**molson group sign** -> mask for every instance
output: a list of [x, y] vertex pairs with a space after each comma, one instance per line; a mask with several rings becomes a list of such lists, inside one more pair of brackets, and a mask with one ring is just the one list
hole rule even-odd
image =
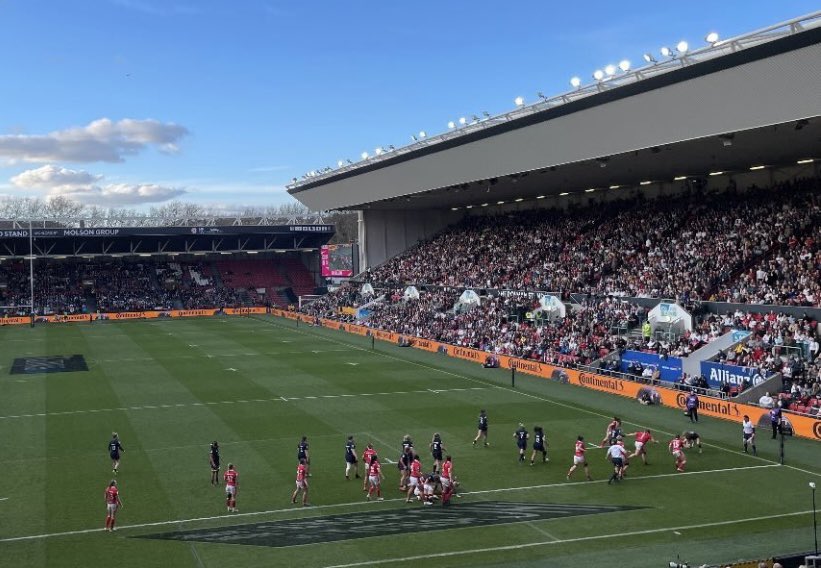
[[[685, 410], [686, 392], [612, 377], [543, 363], [536, 361], [500, 355], [498, 359], [501, 367], [559, 382], [625, 397], [637, 399], [646, 393], [659, 405]], [[374, 330], [361, 326], [322, 319], [321, 324], [325, 327], [364, 336], [371, 336], [383, 341], [395, 343], [402, 337], [408, 339], [412, 347], [478, 363], [484, 363], [489, 353], [465, 347], [450, 345], [406, 335]], [[748, 415], [761, 428], [769, 427], [769, 418], [766, 410], [758, 407], [710, 397], [699, 396], [699, 414], [732, 421], [740, 424], [744, 415]], [[821, 420], [788, 412], [783, 414], [791, 426], [795, 435], [805, 438], [821, 441]], [[313, 322], [313, 318], [272, 308], [273, 315]]]
[[[247, 307], [243, 308], [219, 308], [187, 310], [151, 310], [135, 312], [98, 312], [87, 314], [53, 315], [36, 316], [35, 320], [39, 323], [61, 323], [84, 322], [111, 320], [123, 320], [169, 318], [204, 317], [219, 315], [239, 315], [266, 314], [268, 310], [264, 307]], [[0, 325], [27, 325], [32, 321], [27, 317], [0, 317]]]

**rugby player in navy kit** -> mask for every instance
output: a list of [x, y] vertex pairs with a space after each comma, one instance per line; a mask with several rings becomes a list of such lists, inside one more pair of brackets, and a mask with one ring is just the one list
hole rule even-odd
[[124, 451], [123, 447], [120, 443], [117, 432], [112, 432], [112, 438], [109, 443], [108, 446], [110, 457], [112, 461], [112, 470], [115, 475], [118, 473], [120, 457], [120, 452]]
[[478, 431], [473, 443], [474, 447], [481, 437], [484, 439], [484, 445], [485, 447], [489, 446], [488, 439], [488, 418], [485, 410], [481, 410], [478, 420]]
[[216, 440], [211, 443], [209, 450], [209, 462], [211, 473], [211, 484], [217, 486], [218, 486], [220, 482], [218, 477], [218, 473], [220, 468], [220, 456], [218, 443]]
[[346, 463], [345, 476], [346, 480], [350, 479], [349, 475], [352, 470], [355, 470], [355, 476], [358, 480], [360, 478], [358, 461], [355, 449], [356, 447], [353, 436], [348, 436], [345, 448], [345, 459]]
[[434, 472], [438, 472], [440, 467], [443, 460], [443, 449], [446, 449], [442, 441], [439, 433], [435, 433], [430, 444], [430, 448], [433, 460], [434, 460], [433, 469]]
[[527, 442], [529, 435], [523, 423], [519, 423], [519, 428], [514, 432], [513, 436], [516, 440], [517, 445], [519, 452], [519, 456], [518, 460], [520, 464], [523, 464], [525, 460], [525, 455], [527, 447]]
[[305, 460], [306, 473], [309, 478], [312, 475], [309, 473], [310, 462], [307, 437], [303, 436], [300, 443], [298, 445], [298, 451], [297, 456], [298, 464]]
[[534, 465], [537, 452], [541, 452], [543, 464], [549, 461], [547, 454], [547, 441], [542, 426], [534, 426], [534, 434], [533, 449], [531, 457], [530, 464], [532, 466]]

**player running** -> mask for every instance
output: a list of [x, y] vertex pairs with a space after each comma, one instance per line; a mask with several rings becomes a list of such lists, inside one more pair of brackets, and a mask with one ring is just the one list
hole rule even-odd
[[679, 434], [677, 434], [668, 445], [670, 452], [674, 458], [676, 470], [680, 472], [684, 472], [684, 467], [686, 464], [686, 457], [683, 450], [684, 442]]
[[612, 463], [614, 467], [614, 472], [608, 480], [608, 484], [610, 484], [614, 481], [619, 482], [623, 477], [626, 452], [622, 444], [616, 443], [609, 447], [606, 455], [606, 459], [609, 459]]
[[236, 506], [236, 502], [238, 490], [238, 473], [233, 464], [229, 463], [228, 467], [223, 476], [226, 484], [225, 488], [226, 498], [226, 504], [228, 512], [239, 512]]
[[600, 444], [600, 447], [606, 447], [606, 445], [613, 445], [618, 436], [622, 435], [621, 428], [621, 422], [620, 418], [614, 416], [613, 420], [607, 425], [605, 435]]
[[406, 498], [406, 502], [410, 503], [414, 491], [421, 485], [422, 467], [421, 462], [416, 454], [414, 454], [413, 459], [410, 465], [410, 473], [408, 483], [408, 489]]
[[588, 463], [587, 463], [585, 454], [586, 450], [585, 444], [583, 436], [578, 436], [575, 446], [574, 451], [573, 463], [566, 476], [569, 481], [572, 475], [579, 465], [583, 465], [587, 480], [592, 482], [592, 477], [590, 476]]
[[433, 471], [438, 472], [443, 460], [443, 450], [446, 450], [439, 433], [434, 433], [430, 446], [431, 453], [433, 460]]
[[753, 455], [757, 455], [757, 450], [755, 440], [756, 437], [755, 426], [750, 420], [748, 415], [744, 415], [742, 425], [743, 447], [745, 453], [748, 453], [748, 446], [751, 446]]
[[209, 450], [209, 462], [211, 473], [211, 484], [216, 487], [219, 483], [218, 474], [220, 467], [220, 452], [218, 443], [216, 440], [211, 443]]
[[122, 503], [118, 490], [116, 480], [111, 480], [105, 491], [105, 498], [107, 510], [107, 514], [105, 522], [105, 530], [111, 532], [115, 530], [116, 515]]
[[372, 443], [368, 443], [362, 455], [363, 461], [365, 465], [365, 471], [366, 473], [365, 478], [363, 481], [363, 492], [368, 491], [368, 475], [370, 463], [372, 458], [376, 453]]
[[703, 453], [702, 452], [702, 445], [701, 441], [700, 436], [697, 432], [693, 431], [684, 431], [681, 436], [684, 440], [684, 447], [687, 448], [698, 447], [699, 454]]
[[488, 436], [488, 418], [485, 410], [484, 409], [480, 411], [480, 413], [478, 420], [478, 429], [477, 434], [473, 442], [474, 447], [481, 437], [484, 441], [484, 447], [489, 447]]
[[298, 446], [297, 459], [300, 464], [304, 459], [305, 463], [307, 476], [310, 477], [310, 473], [309, 469], [310, 465], [309, 448], [308, 440], [306, 436], [303, 436]]
[[308, 506], [308, 495], [309, 487], [307, 478], [308, 472], [308, 466], [305, 459], [301, 459], [297, 468], [296, 483], [296, 487], [292, 495], [291, 503], [295, 504], [297, 495], [302, 491], [302, 506]]
[[628, 436], [635, 436], [635, 451], [627, 457], [631, 459], [635, 457], [640, 456], [645, 466], [649, 464], [646, 457], [647, 453], [647, 444], [651, 442], [655, 443], [659, 443], [652, 435], [650, 430], [648, 429], [643, 431], [630, 433]]
[[345, 475], [346, 480], [350, 480], [350, 472], [355, 470], [355, 476], [358, 480], [360, 477], [358, 460], [355, 448], [356, 446], [353, 435], [347, 437], [345, 448], [345, 460], [346, 464]]
[[398, 461], [398, 467], [400, 472], [399, 489], [401, 491], [407, 491], [410, 472], [410, 467], [413, 460], [413, 446], [404, 446], [403, 452]]
[[548, 444], [542, 426], [534, 426], [534, 437], [530, 465], [534, 465], [537, 452], [542, 453], [542, 462], [544, 463], [548, 462], [547, 451]]
[[381, 471], [381, 466], [378, 460], [378, 457], [375, 453], [371, 458], [368, 468], [368, 482], [369, 484], [367, 496], [367, 500], [370, 501], [373, 493], [376, 493], [377, 501], [383, 501], [384, 499], [381, 493], [381, 482], [384, 478], [384, 477]]
[[112, 472], [116, 475], [118, 472], [120, 460], [120, 453], [125, 451], [119, 440], [117, 432], [112, 432], [112, 438], [108, 445], [109, 454], [112, 461]]
[[514, 432], [513, 437], [515, 438], [519, 453], [518, 461], [520, 465], [524, 463], [525, 459], [525, 455], [527, 447], [527, 441], [529, 437], [529, 434], [525, 427], [523, 423], [519, 423], [518, 429]]

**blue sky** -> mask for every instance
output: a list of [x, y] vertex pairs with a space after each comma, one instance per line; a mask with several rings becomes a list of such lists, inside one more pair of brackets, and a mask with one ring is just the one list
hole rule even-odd
[[0, 195], [50, 196], [63, 195], [86, 203], [142, 207], [172, 199], [229, 207], [290, 202], [283, 186], [290, 178], [382, 146], [406, 144], [412, 132], [443, 132], [448, 121], [485, 110], [495, 113], [510, 109], [517, 94], [532, 102], [538, 90], [550, 95], [569, 90], [568, 78], [577, 74], [587, 82], [593, 70], [626, 58], [638, 64], [642, 53], [686, 39], [695, 47], [713, 29], [726, 38], [819, 9], [817, 1], [584, 2], [415, 1], [409, 2], [230, 0], [0, 0]]

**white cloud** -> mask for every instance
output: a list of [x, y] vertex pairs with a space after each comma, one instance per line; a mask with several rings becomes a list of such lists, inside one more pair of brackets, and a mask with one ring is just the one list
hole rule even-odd
[[185, 127], [172, 123], [164, 123], [151, 119], [142, 120], [124, 119], [115, 122], [107, 118], [101, 118], [81, 127], [75, 127], [42, 135], [14, 134], [0, 135], [0, 156], [12, 162], [39, 162], [62, 161], [79, 163], [96, 162], [123, 162], [126, 156], [134, 155], [152, 146], [165, 153], [175, 153], [179, 151], [178, 141], [189, 133]]
[[32, 191], [45, 191], [46, 198], [63, 197], [85, 204], [107, 207], [127, 206], [163, 202], [180, 196], [188, 192], [185, 189], [157, 184], [131, 184], [127, 183], [105, 184], [103, 176], [92, 174], [83, 170], [74, 170], [51, 165], [47, 165], [39, 168], [25, 171], [11, 178], [12, 185], [20, 189]]

